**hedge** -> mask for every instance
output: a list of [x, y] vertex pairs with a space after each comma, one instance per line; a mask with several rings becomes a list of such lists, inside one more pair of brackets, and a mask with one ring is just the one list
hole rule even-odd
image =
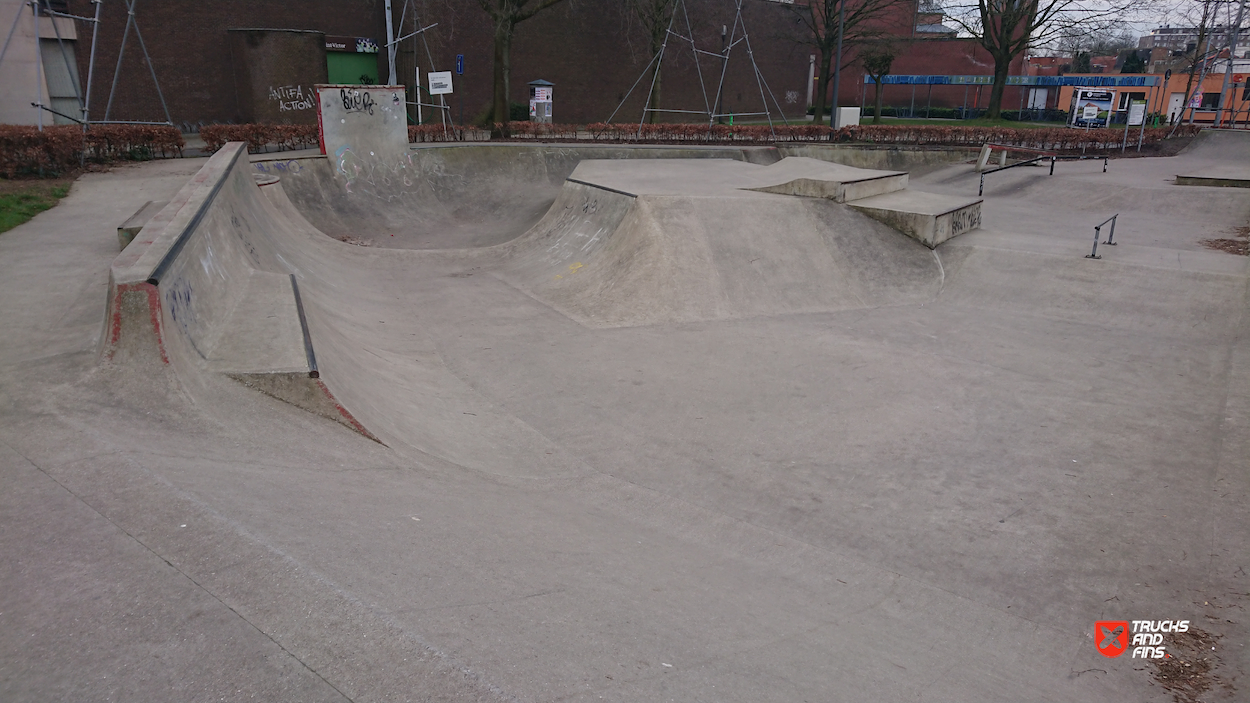
[[[553, 124], [515, 121], [494, 125], [496, 134], [507, 134], [510, 141], [529, 141], [691, 144], [761, 144], [827, 142], [852, 142], [873, 144], [978, 147], [987, 142], [1037, 149], [1061, 151], [1118, 147], [1123, 138], [1123, 128], [1088, 130], [1065, 128], [1030, 128], [948, 125], [857, 125], [834, 130], [824, 125], [769, 125], [643, 124]], [[245, 141], [254, 153], [276, 144], [281, 149], [311, 148], [317, 145], [316, 127], [311, 125], [216, 125], [202, 128], [201, 134], [209, 151], [215, 151], [228, 141]], [[487, 131], [433, 125], [408, 126], [408, 142], [446, 142], [489, 138]], [[1146, 128], [1143, 143], [1152, 144], [1167, 139], [1172, 127]], [[1186, 125], [1176, 128], [1176, 136], [1194, 136], [1202, 127]]]
[[84, 160], [96, 163], [109, 163], [128, 160], [146, 160], [160, 156], [181, 155], [185, 143], [180, 132], [172, 126], [132, 125], [93, 125], [84, 133], [81, 127], [74, 125], [47, 126], [41, 131], [32, 126], [0, 125], [0, 175], [7, 177], [28, 174], [53, 175], [77, 169]]
[[278, 125], [258, 124], [220, 125], [203, 126], [199, 133], [205, 144], [205, 149], [210, 153], [215, 152], [228, 142], [240, 141], [248, 143], [249, 151], [255, 153], [262, 151], [270, 144], [277, 145], [280, 150], [288, 150], [310, 148], [318, 146], [319, 142], [316, 125]]

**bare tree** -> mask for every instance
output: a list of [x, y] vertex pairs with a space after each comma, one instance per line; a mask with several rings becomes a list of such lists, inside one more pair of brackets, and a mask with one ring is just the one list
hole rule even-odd
[[882, 80], [890, 73], [895, 56], [894, 46], [888, 42], [875, 42], [867, 46], [860, 52], [859, 59], [864, 69], [874, 81], [874, 100], [875, 108], [872, 123], [879, 124], [881, 119], [883, 95], [882, 90]]
[[479, 4], [491, 18], [494, 24], [493, 81], [493, 95], [492, 118], [495, 122], [506, 123], [509, 116], [510, 76], [510, 52], [512, 40], [516, 25], [557, 4], [564, 0], [478, 0]]
[[[840, 19], [843, 29], [843, 55], [859, 44], [889, 34], [899, 34], [900, 28], [892, 25], [904, 17], [911, 19], [912, 0], [809, 0], [806, 5], [797, 3], [785, 5], [799, 20], [804, 29], [802, 42], [818, 51], [818, 66], [819, 76], [814, 98], [813, 124], [821, 124], [825, 113], [825, 102], [833, 75], [833, 65], [837, 48]], [[839, 18], [840, 11], [845, 14]]]
[[987, 116], [994, 120], [1001, 115], [1003, 95], [1012, 62], [1031, 47], [1052, 43], [1062, 36], [1086, 35], [1104, 31], [1131, 16], [1145, 11], [1151, 0], [959, 0], [962, 4], [947, 7], [948, 18], [959, 26], [962, 31], [972, 35], [994, 60], [993, 82]]
[[656, 114], [655, 110], [659, 108], [662, 85], [661, 63], [657, 58], [666, 39], [675, 5], [674, 0], [624, 0], [625, 8], [628, 16], [639, 23], [647, 39], [648, 59], [653, 66], [651, 76], [653, 88], [648, 106], [651, 111], [647, 113], [647, 121], [654, 123]]

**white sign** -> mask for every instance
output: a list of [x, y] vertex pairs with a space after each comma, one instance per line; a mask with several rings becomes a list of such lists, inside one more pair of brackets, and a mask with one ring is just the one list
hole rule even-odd
[[449, 71], [441, 72], [428, 72], [427, 75], [430, 95], [436, 95], [449, 94], [453, 92], [452, 81], [452, 73]]
[[1099, 110], [1096, 105], [1087, 105], [1083, 107], [1082, 116], [1082, 120], [1094, 120], [1098, 118]]
[[1128, 126], [1139, 126], [1143, 124], [1145, 118], [1146, 106], [1146, 102], [1142, 101], [1133, 101], [1130, 105], [1129, 109], [1128, 122]]

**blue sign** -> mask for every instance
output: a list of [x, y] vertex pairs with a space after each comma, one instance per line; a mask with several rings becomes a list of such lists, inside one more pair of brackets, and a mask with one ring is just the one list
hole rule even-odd
[[463, 73], [464, 56], [461, 54], [456, 55], [456, 66], [455, 70], [458, 75], [462, 75]]

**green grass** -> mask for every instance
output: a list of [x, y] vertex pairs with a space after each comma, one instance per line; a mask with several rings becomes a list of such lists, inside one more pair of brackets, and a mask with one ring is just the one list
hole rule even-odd
[[68, 194], [70, 188], [69, 184], [52, 185], [35, 181], [6, 183], [6, 192], [0, 193], [0, 234], [31, 220], [36, 215], [53, 207]]
[[[1060, 122], [1024, 122], [1011, 120], [979, 118], [966, 120], [893, 118], [883, 116], [880, 125], [919, 125], [942, 126], [1033, 128], [1045, 128], [1062, 127], [1066, 123]], [[860, 124], [871, 124], [872, 117], [861, 118]]]

